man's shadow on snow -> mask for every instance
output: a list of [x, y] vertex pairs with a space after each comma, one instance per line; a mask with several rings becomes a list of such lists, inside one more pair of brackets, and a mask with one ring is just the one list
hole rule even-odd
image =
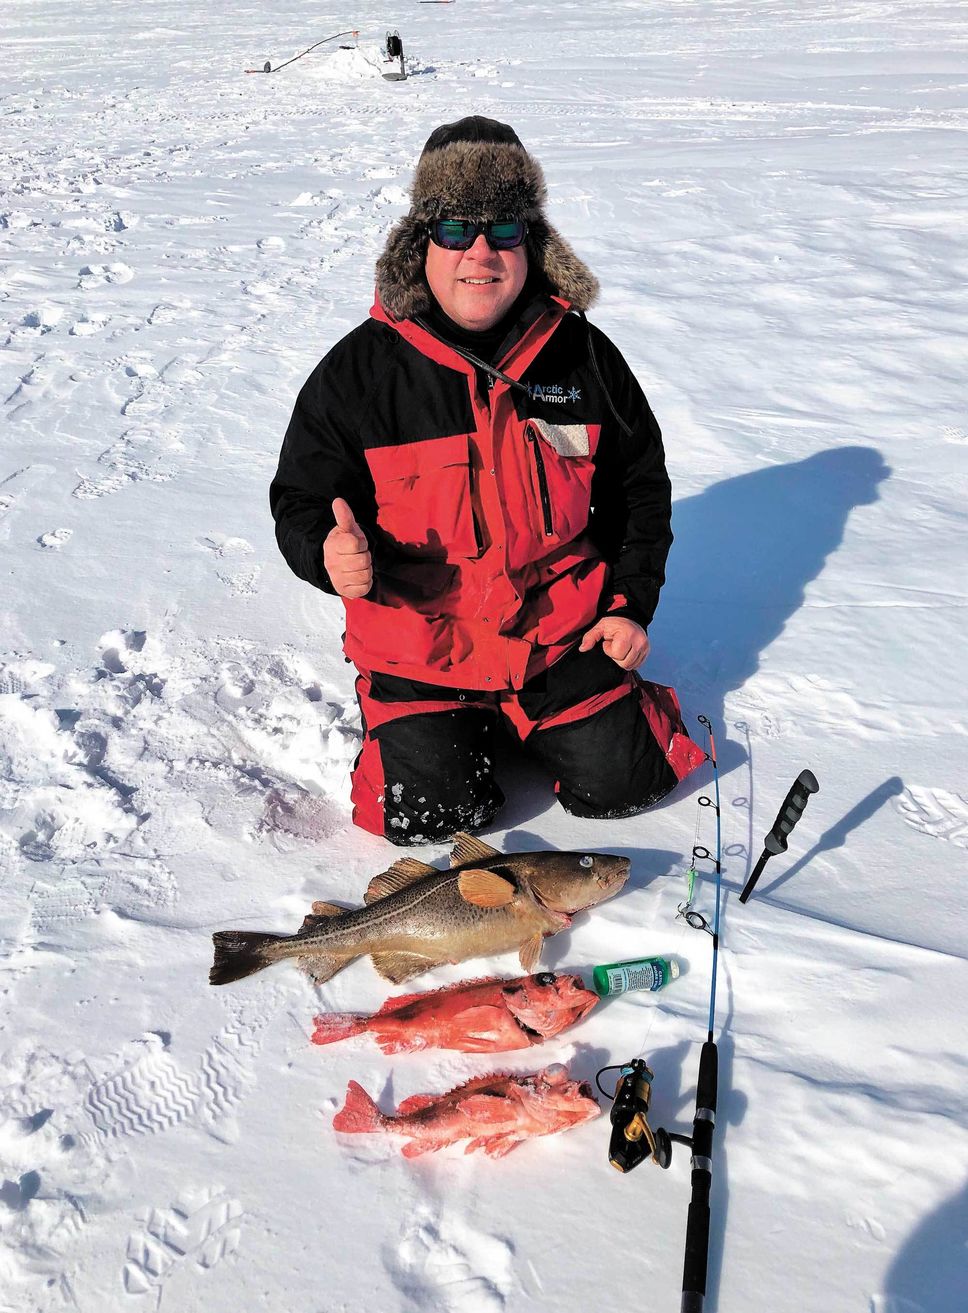
[[[892, 473], [877, 449], [856, 445], [836, 447], [796, 462], [768, 467], [724, 480], [694, 496], [677, 501], [673, 511], [674, 544], [656, 618], [650, 629], [653, 653], [640, 671], [646, 678], [673, 686], [680, 695], [689, 733], [700, 738], [694, 716], [702, 711], [716, 728], [722, 725], [725, 698], [757, 672], [761, 654], [780, 634], [804, 601], [805, 591], [840, 545], [851, 511], [878, 500], [880, 483]], [[502, 826], [520, 825], [541, 810], [549, 787], [538, 771], [518, 760], [501, 760], [499, 777], [509, 800], [499, 819]], [[745, 759], [742, 747], [723, 738], [718, 748], [721, 769], [733, 769]], [[697, 786], [696, 773], [686, 781], [686, 791]], [[680, 788], [669, 801], [684, 797]]]
[[921, 1222], [898, 1253], [882, 1284], [882, 1297], [891, 1313], [949, 1313], [965, 1304], [965, 1237], [968, 1232], [968, 1185], [945, 1201]]
[[674, 545], [656, 619], [650, 631], [655, 655], [645, 665], [649, 678], [676, 686], [684, 700], [722, 725], [724, 698], [756, 673], [762, 652], [772, 644], [802, 605], [806, 589], [840, 545], [851, 511], [878, 500], [880, 483], [892, 473], [878, 451], [867, 446], [835, 447], [798, 462], [774, 466], [721, 481], [700, 494], [676, 502], [673, 512]]

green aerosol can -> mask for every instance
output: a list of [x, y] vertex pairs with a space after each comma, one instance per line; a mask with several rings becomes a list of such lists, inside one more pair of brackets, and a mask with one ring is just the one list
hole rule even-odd
[[678, 962], [674, 958], [649, 957], [596, 966], [592, 971], [595, 991], [602, 997], [637, 990], [657, 991], [679, 976], [680, 970]]

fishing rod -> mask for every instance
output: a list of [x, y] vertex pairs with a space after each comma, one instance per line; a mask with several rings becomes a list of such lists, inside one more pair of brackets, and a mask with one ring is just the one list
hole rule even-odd
[[721, 819], [719, 769], [711, 723], [704, 715], [698, 720], [706, 728], [715, 787], [716, 847], [716, 896], [713, 929], [713, 953], [707, 1038], [702, 1047], [697, 1082], [697, 1096], [691, 1143], [691, 1177], [692, 1195], [688, 1211], [682, 1286], [681, 1313], [701, 1313], [705, 1296], [708, 1261], [708, 1247], [713, 1160], [712, 1156], [718, 1094], [718, 1050], [713, 1037], [714, 1029], [722, 896]]
[[322, 45], [342, 37], [349, 37], [358, 38], [359, 30], [352, 30], [335, 34], [319, 41], [299, 54], [273, 68], [270, 61], [266, 61], [262, 69], [245, 69], [245, 73], [249, 74], [262, 72], [268, 74], [277, 72], [295, 62]]
[[[600, 1071], [595, 1079], [601, 1092], [608, 1096], [599, 1079], [603, 1071], [619, 1069], [621, 1076], [612, 1097], [609, 1164], [626, 1174], [648, 1157], [664, 1170], [670, 1166], [674, 1141], [691, 1149], [691, 1197], [687, 1214], [680, 1313], [703, 1313], [707, 1280], [714, 1137], [718, 1098], [718, 1048], [714, 1038], [722, 898], [722, 843], [719, 769], [712, 723], [703, 715], [697, 718], [707, 733], [708, 755], [713, 770], [714, 798], [702, 794], [698, 799], [699, 808], [713, 808], [716, 820], [716, 856], [698, 842], [702, 811], [698, 813], [696, 841], [693, 847], [685, 902], [680, 904], [676, 918], [711, 935], [713, 944], [707, 1036], [700, 1053], [695, 1110], [691, 1137], [649, 1126], [648, 1117], [654, 1073], [642, 1058]], [[749, 897], [768, 857], [786, 849], [788, 837], [803, 813], [808, 797], [820, 788], [812, 772], [804, 770], [792, 786], [766, 842], [766, 849], [743, 892], [742, 902]], [[715, 909], [712, 927], [702, 913], [691, 907], [697, 873], [696, 861], [714, 862], [716, 879]]]

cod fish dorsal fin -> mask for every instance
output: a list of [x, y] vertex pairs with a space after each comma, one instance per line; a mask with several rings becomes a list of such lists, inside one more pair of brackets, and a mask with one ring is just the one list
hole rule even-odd
[[414, 858], [406, 857], [398, 860], [386, 871], [374, 877], [370, 882], [364, 896], [364, 902], [367, 904], [404, 888], [425, 876], [439, 874], [436, 868]]
[[462, 871], [457, 878], [459, 892], [466, 903], [483, 908], [497, 908], [505, 906], [513, 900], [515, 892], [515, 884], [497, 872], [475, 869]]
[[312, 914], [317, 917], [328, 917], [344, 915], [351, 909], [346, 908], [330, 902], [321, 900], [315, 900], [312, 905]]
[[501, 855], [499, 851], [484, 841], [465, 832], [458, 832], [454, 837], [454, 844], [450, 859], [450, 863], [452, 867], [472, 861], [486, 862]]
[[313, 905], [312, 913], [306, 915], [300, 928], [296, 933], [300, 935], [308, 935], [333, 918], [346, 915], [349, 909], [338, 906], [334, 904], [322, 901], [315, 901]]

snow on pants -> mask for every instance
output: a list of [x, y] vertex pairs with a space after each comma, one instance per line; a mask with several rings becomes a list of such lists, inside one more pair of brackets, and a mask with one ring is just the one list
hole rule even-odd
[[613, 663], [598, 645], [586, 654], [575, 649], [518, 690], [484, 691], [443, 688], [377, 672], [360, 672], [356, 685], [364, 729], [363, 747], [354, 765], [352, 784], [353, 818], [356, 825], [400, 845], [439, 842], [460, 830], [473, 831], [486, 825], [506, 801], [492, 773], [497, 735], [506, 727], [554, 778], [558, 800], [570, 814], [598, 818], [628, 816], [655, 804], [704, 759], [704, 752], [686, 735], [674, 690], [644, 681]]

